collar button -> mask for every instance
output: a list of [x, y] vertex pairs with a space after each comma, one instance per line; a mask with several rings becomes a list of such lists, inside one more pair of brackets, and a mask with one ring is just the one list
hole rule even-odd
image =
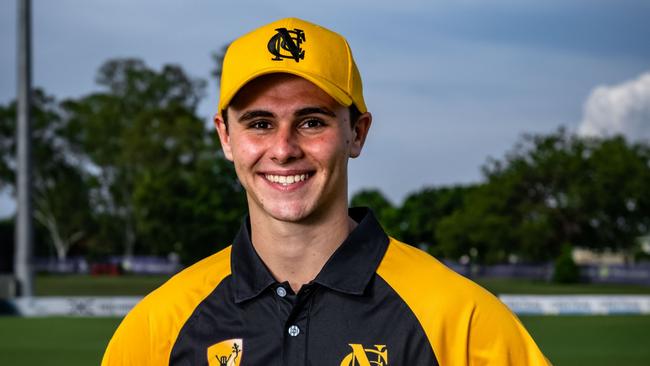
[[276, 288], [276, 294], [280, 297], [284, 298], [287, 294], [287, 292], [284, 287], [280, 286]]
[[288, 332], [290, 336], [295, 337], [299, 335], [300, 334], [300, 330], [298, 326], [297, 325], [293, 325], [288, 328]]

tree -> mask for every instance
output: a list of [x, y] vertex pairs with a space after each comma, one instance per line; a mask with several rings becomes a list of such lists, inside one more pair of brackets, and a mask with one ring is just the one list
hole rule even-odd
[[[90, 181], [79, 160], [70, 149], [65, 136], [66, 122], [62, 117], [56, 100], [37, 88], [33, 93], [32, 119], [33, 137], [32, 151], [33, 161], [34, 217], [36, 221], [47, 233], [50, 241], [54, 247], [58, 259], [65, 259], [71, 247], [87, 237], [92, 224], [88, 196]], [[15, 188], [15, 137], [16, 106], [15, 102], [7, 106], [0, 106], [0, 155], [0, 175], [2, 179], [0, 186]]]
[[565, 243], [596, 250], [611, 249], [625, 250], [634, 246], [636, 237], [648, 233], [650, 213], [649, 199], [650, 161], [647, 144], [628, 144], [621, 136], [603, 139], [578, 137], [561, 130], [548, 135], [527, 135], [501, 160], [491, 160], [484, 168], [486, 183], [468, 196], [462, 209], [455, 214], [443, 220], [438, 237], [448, 255], [464, 254], [471, 248], [477, 249], [479, 260], [486, 262], [503, 261], [510, 253], [532, 260], [549, 260], [559, 256]]
[[219, 248], [209, 246], [210, 241], [225, 244], [233, 237], [244, 207], [241, 190], [234, 176], [232, 165], [223, 159], [216, 136], [196, 114], [197, 105], [204, 93], [204, 81], [189, 78], [179, 66], [166, 65], [159, 71], [151, 69], [140, 60], [123, 59], [107, 61], [100, 69], [97, 80], [103, 90], [76, 100], [68, 100], [63, 104], [69, 123], [69, 137], [76, 151], [85, 154], [91, 171], [99, 184], [92, 195], [95, 213], [101, 226], [96, 242], [96, 246], [109, 247], [117, 244], [127, 257], [137, 252], [153, 254], [165, 254], [172, 251], [181, 252], [187, 262]]
[[423, 189], [408, 195], [399, 211], [399, 219], [400, 237], [407, 242], [421, 244], [426, 244], [431, 248], [436, 248], [438, 245], [436, 234], [439, 223], [443, 218], [450, 215], [462, 206], [464, 197], [472, 188], [463, 186], [455, 186], [451, 187], [441, 187], [437, 188], [431, 187]]
[[398, 214], [397, 210], [389, 200], [377, 189], [366, 189], [358, 192], [350, 199], [350, 207], [369, 207], [375, 214], [385, 230], [391, 235], [397, 235], [399, 230], [398, 225]]
[[559, 283], [575, 283], [579, 282], [580, 278], [580, 270], [576, 263], [575, 263], [573, 259], [572, 248], [570, 245], [565, 245], [562, 249], [561, 253], [555, 261], [554, 265], [554, 269], [552, 277], [552, 281]]
[[515, 241], [512, 228], [511, 217], [506, 214], [508, 202], [502, 195], [506, 190], [496, 185], [482, 184], [467, 192], [462, 205], [449, 215], [440, 218], [435, 233], [439, 251], [444, 257], [457, 259], [464, 255], [468, 255], [475, 261], [482, 263], [492, 263], [504, 261], [510, 252]]
[[579, 244], [590, 244], [585, 246], [600, 249], [628, 250], [633, 247], [639, 236], [646, 235], [650, 232], [650, 176], [650, 146], [642, 143], [630, 144], [621, 136], [592, 141], [593, 147], [585, 154], [585, 158], [588, 170], [585, 180], [589, 182], [584, 191], [584, 204], [589, 217], [584, 224], [586, 228], [585, 242]]

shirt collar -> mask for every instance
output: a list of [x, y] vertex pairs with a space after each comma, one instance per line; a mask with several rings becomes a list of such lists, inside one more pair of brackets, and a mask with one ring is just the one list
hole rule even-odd
[[[351, 208], [349, 212], [350, 217], [358, 223], [356, 227], [328, 260], [313, 282], [337, 291], [349, 294], [358, 295], [362, 294], [370, 281], [386, 251], [389, 239], [370, 210], [366, 208]], [[254, 298], [276, 282], [269, 270], [255, 251], [250, 239], [250, 224], [248, 218], [243, 223], [233, 243], [231, 257], [231, 261], [235, 300], [238, 303]]]

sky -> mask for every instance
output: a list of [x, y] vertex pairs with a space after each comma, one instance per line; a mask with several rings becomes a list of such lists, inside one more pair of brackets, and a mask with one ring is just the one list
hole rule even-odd
[[[551, 133], [561, 126], [584, 135], [625, 134], [632, 139], [650, 139], [650, 2], [643, 0], [602, 1], [598, 0], [530, 0], [346, 1], [289, 1], [142, 0], [138, 1], [116, 0], [33, 0], [33, 83], [60, 99], [82, 96], [98, 89], [94, 81], [97, 69], [107, 59], [134, 56], [157, 68], [169, 63], [181, 65], [192, 77], [210, 79], [210, 88], [198, 111], [207, 123], [216, 110], [219, 90], [209, 74], [214, 66], [210, 54], [241, 35], [261, 25], [286, 17], [299, 17], [337, 31], [347, 37], [363, 79], [366, 103], [373, 116], [373, 124], [363, 154], [350, 163], [350, 194], [365, 188], [379, 188], [393, 203], [399, 204], [407, 195], [424, 187], [481, 182], [481, 167], [489, 157], [502, 158], [525, 133]], [[0, 1], [0, 105], [16, 98], [16, 0]], [[13, 202], [6, 192], [0, 198], [0, 216], [13, 212]]]

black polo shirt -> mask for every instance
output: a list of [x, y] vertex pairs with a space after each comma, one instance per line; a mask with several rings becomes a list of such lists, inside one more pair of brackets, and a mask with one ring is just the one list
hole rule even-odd
[[[294, 293], [288, 283], [278, 283], [256, 253], [251, 242], [248, 224], [243, 225], [232, 246], [188, 268], [143, 300], [123, 321], [110, 343], [102, 365], [278, 365], [415, 365], [470, 364], [469, 346], [475, 343], [480, 357], [503, 351], [518, 353], [529, 362], [512, 364], [542, 364], [543, 356], [514, 316], [493, 297], [475, 285], [450, 271], [425, 253], [389, 238], [368, 209], [351, 209], [350, 216], [359, 224], [327, 262], [315, 279]], [[482, 301], [489, 314], [478, 321], [477, 305]], [[503, 332], [506, 345], [488, 339]], [[492, 359], [511, 356], [505, 354]]]

